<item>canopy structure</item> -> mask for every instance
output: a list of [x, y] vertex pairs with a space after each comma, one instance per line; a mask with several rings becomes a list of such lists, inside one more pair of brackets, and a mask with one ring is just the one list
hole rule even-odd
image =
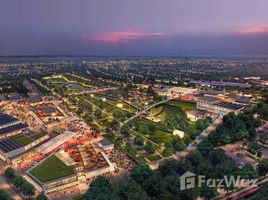
[[39, 153], [45, 154], [49, 153], [49, 152], [63, 144], [75, 136], [77, 133], [69, 131], [65, 131], [65, 132], [59, 135], [45, 143], [37, 148], [36, 151]]

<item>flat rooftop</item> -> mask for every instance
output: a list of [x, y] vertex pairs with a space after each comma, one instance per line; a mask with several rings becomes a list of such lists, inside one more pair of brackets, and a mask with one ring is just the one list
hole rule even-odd
[[32, 169], [28, 172], [31, 174], [36, 178], [43, 183], [66, 177], [75, 174], [73, 167], [69, 166], [68, 166], [57, 157], [58, 156], [53, 155], [42, 161]]
[[29, 126], [23, 123], [18, 123], [20, 124], [17, 124], [3, 128], [0, 129], [0, 135], [6, 134], [12, 132], [24, 129], [28, 127]]
[[205, 101], [211, 103], [213, 103], [218, 101], [221, 100], [215, 97], [207, 96], [201, 96], [203, 97], [198, 97], [198, 101]]
[[18, 119], [16, 119], [16, 118], [6, 114], [2, 113], [0, 113], [0, 126], [3, 126], [8, 124], [11, 123], [18, 121]]
[[8, 139], [0, 140], [0, 149], [5, 153], [7, 153], [14, 150], [18, 149], [22, 147], [22, 145], [14, 139], [12, 138], [6, 138]]
[[235, 110], [239, 110], [239, 109], [243, 108], [243, 106], [239, 104], [230, 103], [224, 102], [218, 102], [220, 103], [215, 103], [214, 105], [222, 107], [229, 109]]

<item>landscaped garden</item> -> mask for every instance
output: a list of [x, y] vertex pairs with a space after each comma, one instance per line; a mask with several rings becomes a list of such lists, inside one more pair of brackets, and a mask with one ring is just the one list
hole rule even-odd
[[30, 173], [40, 181], [44, 183], [45, 182], [51, 181], [57, 179], [72, 175], [74, 172], [73, 168], [70, 166], [68, 166], [64, 163], [58, 158], [54, 155], [53, 155], [49, 157], [30, 171]]
[[33, 142], [35, 139], [29, 137], [25, 137], [23, 134], [19, 134], [19, 135], [10, 136], [23, 146], [25, 146]]

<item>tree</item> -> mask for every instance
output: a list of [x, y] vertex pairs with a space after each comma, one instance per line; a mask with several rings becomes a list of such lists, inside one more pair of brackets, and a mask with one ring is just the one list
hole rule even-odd
[[146, 135], [150, 133], [150, 131], [148, 127], [149, 126], [144, 125], [140, 125], [138, 129], [138, 132], [142, 134]]
[[176, 195], [178, 193], [180, 186], [180, 180], [179, 178], [176, 174], [172, 173], [172, 174], [165, 177], [165, 189], [170, 193], [174, 195]]
[[101, 119], [102, 117], [102, 111], [99, 109], [97, 109], [94, 113], [94, 114], [97, 119]]
[[143, 146], [144, 142], [144, 141], [143, 137], [142, 137], [138, 135], [138, 136], [135, 137], [134, 142], [135, 144], [139, 146]]
[[124, 127], [123, 125], [120, 131], [121, 134], [126, 138], [128, 138], [130, 135], [130, 130], [129, 132], [130, 129], [128, 125], [124, 125]]
[[148, 128], [151, 133], [155, 132], [157, 130], [156, 126], [152, 123], [150, 123], [149, 125], [148, 123]]
[[188, 190], [184, 190], [180, 191], [179, 195], [178, 195], [180, 200], [192, 200], [196, 199], [196, 194], [194, 190], [192, 189], [186, 189]]
[[224, 150], [220, 148], [216, 148], [218, 149], [213, 149], [209, 154], [209, 156], [208, 156], [212, 164], [215, 166], [218, 164], [222, 163], [224, 160], [228, 159], [228, 156], [226, 155]]
[[37, 197], [36, 200], [48, 200], [48, 197], [43, 193], [45, 192], [41, 192]]
[[249, 142], [247, 146], [247, 150], [252, 154], [254, 155], [260, 150], [260, 146], [254, 142]]
[[114, 118], [119, 119], [124, 119], [125, 117], [124, 113], [121, 112], [116, 110], [114, 110], [113, 109], [112, 114], [114, 117]]
[[147, 153], [150, 154], [154, 153], [155, 151], [155, 147], [151, 142], [147, 142], [144, 148]]
[[115, 119], [113, 119], [110, 125], [110, 126], [112, 129], [116, 129], [119, 128], [119, 124], [120, 125], [118, 121]]
[[109, 180], [103, 176], [99, 176], [91, 183], [89, 188], [85, 195], [84, 199], [87, 200], [108, 200], [113, 199], [117, 200], [118, 199], [112, 188], [111, 184]]
[[0, 189], [0, 199], [3, 200], [13, 200], [13, 198], [11, 196], [6, 190]]
[[215, 187], [209, 187], [205, 184], [203, 184], [200, 191], [200, 196], [206, 199], [207, 200], [209, 200], [217, 196], [218, 195], [217, 191]]
[[23, 183], [22, 190], [23, 194], [29, 197], [29, 198], [35, 194], [35, 189], [33, 185], [27, 182], [24, 184]]
[[120, 199], [125, 200], [148, 200], [150, 199], [148, 195], [142, 190], [141, 186], [137, 184], [134, 180], [126, 180], [122, 182], [121, 182], [118, 188], [118, 194], [120, 198]]
[[164, 189], [164, 185], [163, 181], [158, 175], [154, 175], [150, 177], [143, 183], [143, 188], [150, 197], [153, 198], [159, 199], [160, 196], [164, 194], [165, 190]]
[[264, 159], [263, 159], [259, 162], [258, 166], [258, 170], [261, 176], [265, 176], [268, 172], [268, 159], [266, 158]]
[[257, 179], [259, 177], [257, 171], [249, 164], [247, 163], [240, 169], [239, 174], [241, 177], [241, 179]]
[[148, 165], [144, 164], [139, 164], [134, 166], [130, 173], [130, 177], [140, 185], [142, 185], [143, 182], [147, 179], [152, 176], [153, 172], [152, 171], [149, 167]]
[[204, 139], [200, 144], [199, 142], [197, 149], [201, 152], [204, 157], [205, 155], [205, 157], [209, 155], [209, 154], [213, 149], [213, 145], [208, 141], [210, 140]]
[[182, 150], [186, 149], [187, 146], [182, 140], [178, 139], [173, 139], [172, 143], [173, 145], [173, 149], [174, 147], [175, 151], [184, 151]]
[[5, 172], [6, 179], [7, 178], [11, 180], [15, 179], [16, 177], [16, 172], [12, 167], [8, 167]]

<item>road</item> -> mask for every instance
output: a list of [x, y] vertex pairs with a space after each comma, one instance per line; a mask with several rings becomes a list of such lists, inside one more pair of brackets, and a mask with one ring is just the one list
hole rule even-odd
[[[249, 191], [254, 189], [255, 188], [257, 187], [248, 187], [243, 189], [242, 189], [236, 192], [230, 194], [223, 198], [220, 199], [223, 200], [237, 200], [242, 197], [244, 193], [249, 192]], [[257, 183], [258, 187], [259, 186], [264, 183], [268, 182], [268, 177], [264, 178], [260, 178]], [[219, 198], [214, 198], [217, 199]]]

